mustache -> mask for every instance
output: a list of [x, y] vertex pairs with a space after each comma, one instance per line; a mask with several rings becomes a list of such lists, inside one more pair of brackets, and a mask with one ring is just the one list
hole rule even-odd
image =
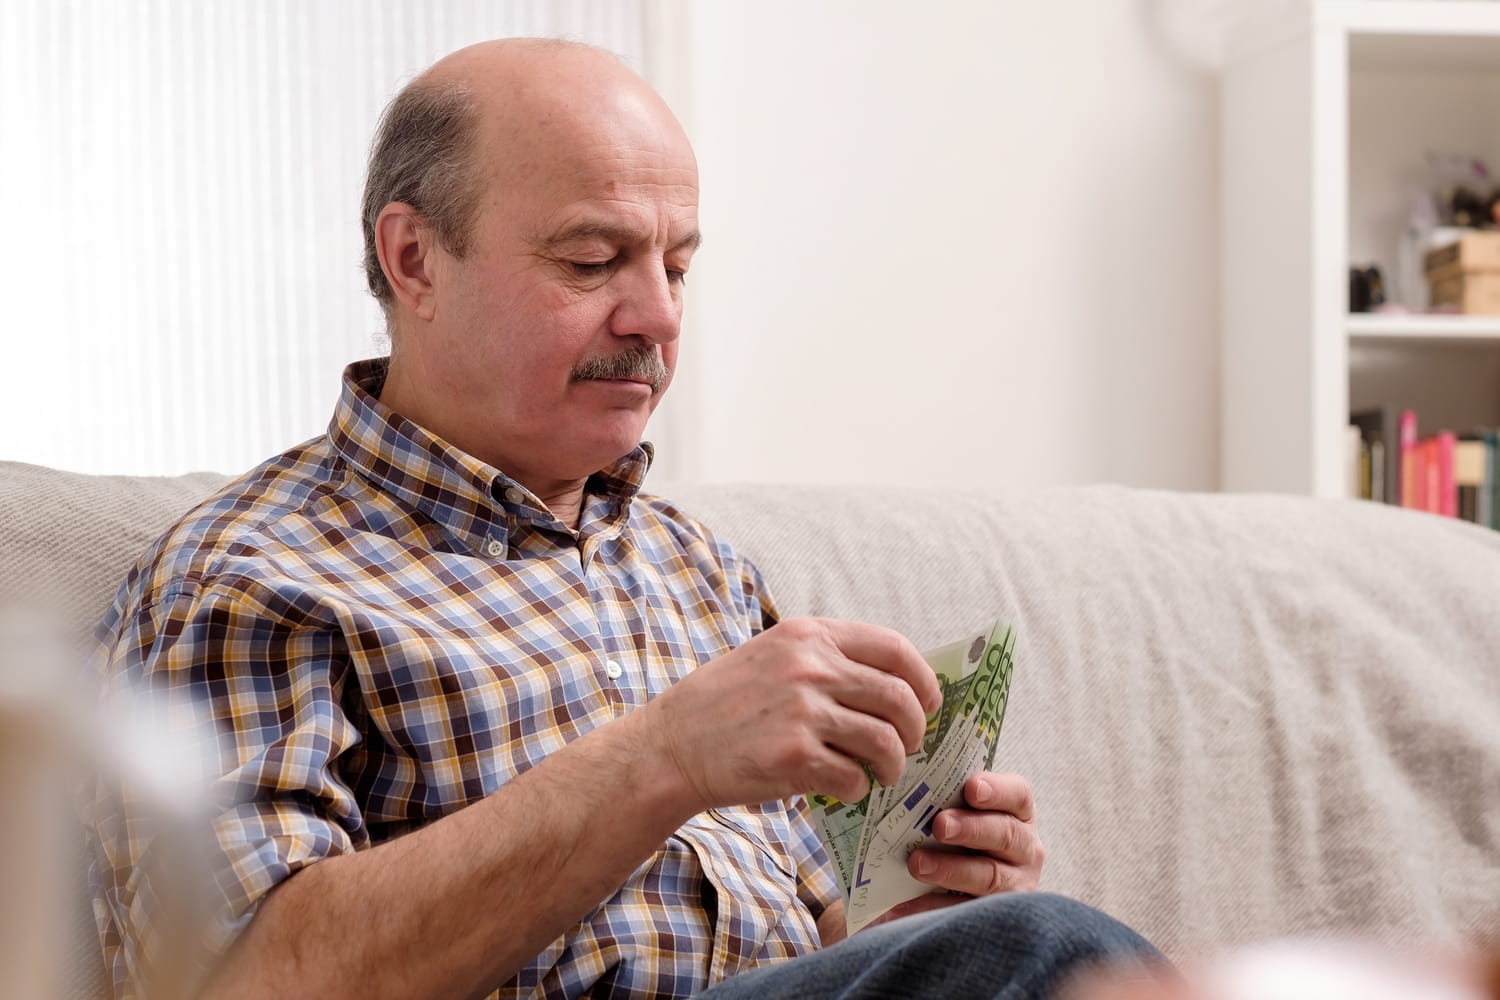
[[572, 380], [577, 381], [605, 379], [643, 379], [649, 381], [653, 393], [660, 392], [671, 373], [654, 347], [638, 346], [612, 356], [589, 358], [579, 363], [572, 372]]

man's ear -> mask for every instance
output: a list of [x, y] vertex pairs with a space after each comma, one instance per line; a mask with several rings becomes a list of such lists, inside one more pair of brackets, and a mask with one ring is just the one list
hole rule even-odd
[[382, 269], [393, 291], [395, 299], [421, 319], [430, 320], [434, 314], [435, 299], [433, 283], [432, 256], [436, 249], [435, 242], [431, 229], [413, 207], [405, 203], [391, 202], [383, 208], [375, 223], [374, 232], [377, 252]]

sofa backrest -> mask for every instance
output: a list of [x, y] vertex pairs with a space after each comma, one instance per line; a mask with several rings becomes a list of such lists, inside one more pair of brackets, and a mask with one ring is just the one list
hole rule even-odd
[[1000, 746], [1003, 765], [1032, 779], [1049, 856], [1043, 884], [1121, 917], [1173, 952], [1191, 954], [1237, 942], [1289, 934], [1356, 933], [1413, 940], [1500, 939], [1500, 531], [1380, 504], [1264, 495], [1193, 494], [1102, 486], [1016, 491], [998, 495], [891, 486], [797, 487], [680, 487], [669, 494], [743, 548], [767, 575], [785, 613], [854, 617], [895, 626], [924, 648], [950, 641], [998, 613], [1018, 625], [1017, 666]]

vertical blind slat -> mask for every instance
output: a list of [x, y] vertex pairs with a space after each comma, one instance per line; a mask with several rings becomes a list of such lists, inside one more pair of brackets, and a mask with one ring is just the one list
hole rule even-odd
[[639, 64], [643, 12], [635, 1], [555, 5], [444, 0], [272, 0], [250, 3], [191, 0], [8, 0], [0, 6], [0, 136], [32, 136], [33, 152], [0, 151], [0, 190], [23, 192], [17, 211], [29, 244], [0, 248], [0, 266], [27, 288], [6, 353], [22, 370], [0, 402], [0, 458], [100, 473], [171, 474], [197, 469], [240, 470], [324, 430], [345, 362], [373, 354], [382, 318], [363, 287], [358, 209], [367, 145], [380, 109], [398, 87], [438, 55], [481, 39], [514, 34], [564, 34], [594, 42]]

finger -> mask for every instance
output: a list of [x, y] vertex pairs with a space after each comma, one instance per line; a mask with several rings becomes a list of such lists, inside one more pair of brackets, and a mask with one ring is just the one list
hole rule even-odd
[[836, 706], [824, 728], [825, 740], [828, 746], [855, 762], [862, 762], [869, 766], [876, 779], [885, 785], [895, 784], [903, 772], [905, 764], [905, 748], [897, 731], [892, 725], [874, 716]]
[[829, 685], [828, 691], [838, 703], [854, 711], [880, 719], [894, 726], [906, 753], [914, 753], [920, 746], [926, 730], [926, 717], [913, 690], [900, 678], [851, 660], [845, 660], [839, 679]]
[[828, 795], [847, 804], [862, 801], [871, 789], [869, 778], [863, 766], [855, 759], [830, 747], [826, 747], [822, 756], [810, 766], [811, 780], [807, 785], [809, 791]]
[[1035, 889], [1038, 879], [1032, 870], [1008, 864], [983, 854], [924, 848], [912, 852], [908, 860], [908, 870], [915, 879], [929, 885], [978, 897], [1002, 892]]
[[941, 690], [934, 672], [911, 642], [899, 632], [873, 624], [832, 619], [820, 621], [840, 651], [850, 659], [901, 678], [913, 689], [925, 713], [929, 714], [941, 707]]
[[980, 812], [956, 809], [942, 811], [933, 821], [932, 832], [939, 843], [949, 847], [959, 847], [981, 852], [997, 860], [1019, 867], [1039, 867], [1043, 854], [1040, 838], [1034, 826], [1006, 813]]
[[966, 900], [969, 896], [942, 891], [936, 891], [924, 894], [898, 904], [865, 926], [871, 927], [907, 916], [949, 907]]
[[978, 772], [965, 783], [965, 799], [974, 809], [1008, 813], [1025, 822], [1033, 822], [1035, 818], [1035, 805], [1032, 790], [1028, 781], [1021, 775], [1010, 773]]

